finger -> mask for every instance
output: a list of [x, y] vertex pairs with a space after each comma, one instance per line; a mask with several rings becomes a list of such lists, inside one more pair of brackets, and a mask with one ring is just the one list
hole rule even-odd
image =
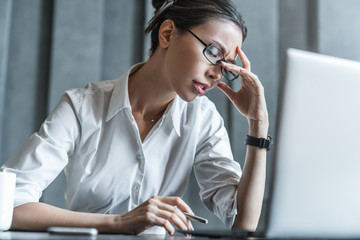
[[182, 222], [186, 225], [188, 225], [188, 228], [190, 228], [190, 225], [188, 224], [188, 220], [184, 214], [180, 211], [178, 207], [171, 205], [165, 203], [159, 202], [158, 207], [160, 209], [169, 212], [169, 213], [176, 214]]
[[190, 230], [194, 230], [194, 228], [190, 220], [188, 218], [187, 222], [188, 220], [188, 225]]
[[251, 66], [250, 62], [243, 51], [238, 47], [237, 46], [236, 51], [240, 58], [243, 64], [243, 67], [248, 70], [251, 71]]
[[237, 65], [231, 63], [225, 62], [221, 62], [221, 66], [225, 68], [225, 69], [229, 71], [238, 73], [240, 75], [245, 76], [243, 75], [248, 75], [252, 77], [255, 77], [256, 75], [252, 73], [252, 72], [247, 69]]
[[172, 235], [174, 234], [175, 230], [174, 228], [169, 221], [163, 218], [159, 217], [155, 215], [153, 217], [153, 223], [156, 225], [164, 227], [169, 234]]
[[165, 203], [175, 206], [179, 207], [181, 210], [189, 213], [194, 214], [194, 213], [190, 207], [179, 197], [163, 197], [162, 200]]
[[238, 73], [241, 77], [241, 85], [245, 84], [244, 83], [244, 80], [247, 81], [250, 79], [248, 75], [255, 77], [255, 75], [251, 73], [251, 72], [244, 68], [230, 63], [225, 62], [221, 62], [222, 67], [223, 67], [229, 71]]
[[[166, 228], [170, 235], [173, 233], [173, 228], [170, 222], [174, 224], [178, 228], [184, 230], [188, 230], [192, 228], [192, 225], [188, 225], [188, 222], [184, 214], [175, 206], [173, 206], [163, 203], [162, 200], [167, 198], [153, 196], [145, 202], [146, 206], [146, 218], [151, 224], [160, 225]], [[182, 217], [184, 219], [181, 219], [181, 215]], [[170, 225], [171, 227], [166, 226]]]
[[260, 86], [261, 84], [260, 80], [258, 79], [257, 75], [256, 75], [247, 69], [244, 68], [230, 63], [225, 62], [221, 62], [222, 67], [223, 67], [229, 71], [236, 72], [240, 75], [241, 75], [243, 79], [247, 79], [246, 80], [251, 82], [255, 82], [256, 85]]
[[243, 75], [242, 75], [245, 80], [246, 80], [247, 84], [258, 90], [260, 90], [264, 87], [263, 86], [258, 77], [254, 74], [250, 72], [251, 73], [247, 73]]
[[189, 230], [189, 228], [187, 225], [187, 220], [185, 220], [185, 222], [182, 220], [180, 218], [176, 213], [167, 211], [165, 210], [160, 209], [155, 212], [155, 213], [157, 216], [167, 220], [174, 224], [177, 228], [184, 230]]
[[[193, 227], [190, 221], [188, 221], [186, 217], [177, 207], [179, 207], [182, 211], [194, 214], [194, 213], [190, 207], [179, 197], [163, 197], [162, 200], [165, 204], [168, 204], [167, 207], [172, 207], [172, 210], [177, 212], [178, 215], [181, 216], [181, 219], [184, 220], [184, 223], [187, 224], [189, 229], [193, 229]], [[175, 209], [174, 207], [175, 205]]]
[[230, 86], [223, 82], [219, 82], [217, 86], [229, 99], [232, 99], [235, 93], [231, 88]]

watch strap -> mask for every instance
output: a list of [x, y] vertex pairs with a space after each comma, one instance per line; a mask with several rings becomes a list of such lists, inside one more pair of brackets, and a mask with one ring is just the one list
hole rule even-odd
[[258, 138], [247, 135], [246, 139], [245, 140], [245, 145], [249, 145], [254, 146], [260, 148], [266, 148], [268, 152], [271, 149], [273, 142], [272, 138], [269, 136], [266, 138]]

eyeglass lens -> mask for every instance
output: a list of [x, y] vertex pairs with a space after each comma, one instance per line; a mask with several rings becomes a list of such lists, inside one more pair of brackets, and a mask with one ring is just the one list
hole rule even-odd
[[[224, 56], [220, 49], [218, 48], [214, 45], [210, 44], [204, 49], [203, 53], [206, 58], [211, 64], [216, 65], [220, 64], [221, 61], [225, 61], [224, 58]], [[221, 67], [221, 70], [222, 74], [227, 80], [231, 81], [235, 80], [238, 76], [239, 75], [235, 73], [227, 70], [225, 68]]]

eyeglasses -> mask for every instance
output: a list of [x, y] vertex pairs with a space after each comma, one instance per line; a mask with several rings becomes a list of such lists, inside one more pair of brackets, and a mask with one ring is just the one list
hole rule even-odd
[[[196, 35], [190, 30], [187, 28], [184, 29], [187, 31], [203, 44], [205, 47], [203, 51], [202, 50], [203, 54], [208, 61], [213, 65], [218, 65], [222, 62], [229, 62], [225, 60], [225, 59], [224, 55], [220, 49], [213, 44], [207, 44], [203, 41]], [[221, 72], [224, 77], [229, 81], [234, 81], [237, 77], [238, 79], [239, 75], [231, 71], [226, 70], [226, 69], [221, 66]]]

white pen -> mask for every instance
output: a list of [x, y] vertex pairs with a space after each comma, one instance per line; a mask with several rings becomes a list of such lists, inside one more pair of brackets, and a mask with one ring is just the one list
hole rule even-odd
[[208, 223], [208, 220], [204, 218], [194, 215], [184, 212], [183, 213], [189, 220], [193, 220], [206, 224]]

